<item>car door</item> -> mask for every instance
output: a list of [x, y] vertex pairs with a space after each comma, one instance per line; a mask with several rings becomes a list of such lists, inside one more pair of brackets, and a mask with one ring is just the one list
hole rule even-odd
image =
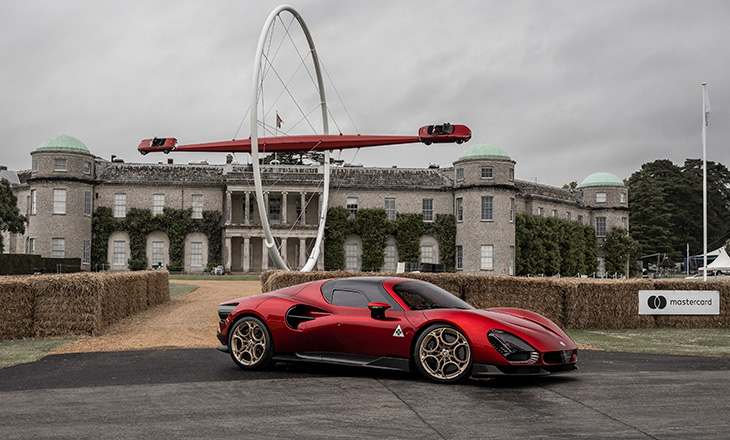
[[363, 291], [344, 289], [335, 289], [332, 293], [330, 306], [331, 314], [316, 319], [307, 323], [306, 330], [317, 350], [322, 353], [337, 353], [378, 357], [382, 356], [409, 357], [410, 344], [414, 331], [413, 327], [406, 318], [403, 310], [385, 310], [384, 317], [374, 318], [368, 306], [375, 297], [370, 297]]

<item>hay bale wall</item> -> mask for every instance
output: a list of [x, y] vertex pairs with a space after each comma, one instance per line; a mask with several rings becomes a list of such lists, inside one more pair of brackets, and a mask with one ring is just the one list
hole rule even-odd
[[151, 306], [169, 300], [168, 272], [164, 271], [148, 271], [144, 272], [109, 273], [83, 273], [56, 275], [0, 277], [0, 339], [11, 339], [29, 337], [54, 337], [71, 335], [94, 334], [122, 318], [139, 312]]
[[[532, 278], [470, 275], [462, 274], [428, 274], [407, 273], [403, 274], [376, 274], [380, 276], [398, 276], [425, 280], [441, 287], [478, 308], [513, 307], [528, 309], [544, 315], [562, 327], [575, 329], [596, 328], [706, 327], [730, 327], [730, 281], [718, 281], [708, 282], [637, 279], [627, 280], [611, 280], [564, 278]], [[720, 315], [696, 316], [638, 315], [638, 290], [716, 290], [720, 292]], [[262, 293], [301, 283], [322, 279], [359, 276], [373, 276], [373, 273], [353, 272], [317, 272], [269, 271], [261, 276]]]

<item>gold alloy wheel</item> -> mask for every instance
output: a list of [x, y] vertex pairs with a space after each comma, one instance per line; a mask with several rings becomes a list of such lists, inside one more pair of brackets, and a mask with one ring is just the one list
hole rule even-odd
[[238, 325], [234, 329], [231, 339], [231, 350], [237, 361], [244, 366], [253, 366], [260, 362], [266, 352], [267, 340], [265, 331], [256, 321], [244, 320]]
[[463, 374], [470, 364], [471, 356], [471, 350], [468, 342], [461, 332], [451, 327], [438, 327], [428, 332], [421, 340], [418, 352], [420, 363], [428, 375], [441, 380], [448, 380], [453, 379]]

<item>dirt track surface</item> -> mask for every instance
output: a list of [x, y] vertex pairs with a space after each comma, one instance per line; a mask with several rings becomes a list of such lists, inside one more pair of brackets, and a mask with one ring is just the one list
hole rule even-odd
[[216, 335], [218, 324], [217, 307], [220, 302], [231, 299], [260, 293], [260, 281], [177, 281], [170, 280], [172, 284], [191, 284], [199, 286], [195, 291], [127, 318], [105, 329], [100, 335], [81, 337], [74, 342], [57, 348], [48, 354], [118, 351], [183, 348], [213, 348], [219, 345]]

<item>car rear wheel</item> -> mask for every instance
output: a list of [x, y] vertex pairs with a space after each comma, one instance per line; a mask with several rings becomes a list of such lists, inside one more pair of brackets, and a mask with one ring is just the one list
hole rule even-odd
[[243, 369], [250, 370], [254, 370], [261, 369], [269, 365], [273, 356], [273, 343], [271, 335], [267, 327], [262, 321], [255, 317], [245, 317], [235, 323], [229, 334], [229, 348], [231, 356], [236, 364]]
[[443, 383], [452, 383], [461, 381], [470, 376], [473, 362], [471, 347], [468, 341], [462, 332], [448, 324], [435, 324], [424, 331], [416, 341], [414, 356], [415, 363], [420, 373], [432, 381]]

